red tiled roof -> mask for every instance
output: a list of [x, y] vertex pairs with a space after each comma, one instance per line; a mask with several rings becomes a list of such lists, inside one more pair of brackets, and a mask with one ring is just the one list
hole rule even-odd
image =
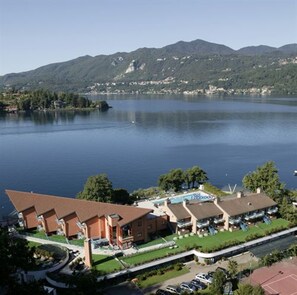
[[6, 190], [6, 193], [18, 212], [21, 212], [29, 208], [34, 207], [37, 214], [38, 215], [44, 214], [50, 210], [54, 209], [58, 219], [62, 218], [75, 212], [79, 218], [80, 222], [84, 222], [95, 216], [104, 216], [112, 214], [118, 214], [121, 218], [118, 224], [122, 226], [147, 214], [154, 210], [124, 205], [119, 205], [107, 203], [84, 200], [72, 198], [68, 198], [56, 196], [32, 193], [30, 192], [23, 192], [11, 190]]

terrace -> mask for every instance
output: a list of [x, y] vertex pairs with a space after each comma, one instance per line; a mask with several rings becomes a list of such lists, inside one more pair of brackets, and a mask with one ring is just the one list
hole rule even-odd
[[209, 226], [210, 222], [209, 220], [200, 220], [198, 221], [197, 219], [197, 227], [199, 228], [203, 228]]
[[241, 221], [241, 217], [234, 217], [229, 219], [229, 223], [233, 225], [235, 224], [239, 224]]
[[264, 210], [260, 211], [258, 211], [247, 214], [244, 217], [244, 219], [248, 221], [248, 220], [253, 219], [255, 219], [263, 217], [265, 214]]
[[278, 207], [272, 207], [274, 208], [269, 208], [267, 211], [268, 214], [270, 215], [274, 214], [278, 212]]
[[192, 226], [192, 221], [178, 221], [177, 224], [178, 227], [181, 228], [185, 228], [191, 226]]

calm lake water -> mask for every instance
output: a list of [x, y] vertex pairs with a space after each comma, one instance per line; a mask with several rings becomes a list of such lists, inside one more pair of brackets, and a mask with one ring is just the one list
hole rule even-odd
[[88, 176], [106, 172], [114, 187], [126, 188], [131, 192], [136, 189], [157, 185], [158, 176], [174, 168], [184, 169], [197, 165], [203, 168], [207, 173], [211, 183], [219, 187], [229, 185], [241, 185], [243, 176], [269, 160], [275, 161], [281, 180], [286, 183], [288, 188], [297, 188], [297, 178], [292, 175], [297, 166], [297, 98], [236, 98], [166, 97], [128, 97], [108, 97], [107, 102], [114, 107], [103, 113], [98, 111], [86, 112], [51, 112], [22, 115], [11, 114], [0, 116], [0, 215], [5, 215], [13, 209], [4, 192], [5, 188], [72, 197], [81, 190]]

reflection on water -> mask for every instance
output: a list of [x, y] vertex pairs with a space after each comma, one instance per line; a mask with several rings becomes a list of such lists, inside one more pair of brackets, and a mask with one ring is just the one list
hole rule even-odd
[[75, 111], [43, 112], [0, 115], [0, 202], [2, 213], [12, 207], [4, 195], [4, 189], [15, 189], [67, 196], [74, 196], [81, 190], [88, 176], [106, 172], [116, 188], [121, 187], [132, 191], [137, 188], [157, 185], [158, 176], [173, 168], [185, 169], [197, 164], [207, 172], [211, 182], [221, 187], [229, 184], [241, 184], [242, 176], [269, 160], [275, 161], [282, 179], [289, 188], [296, 187], [296, 179], [292, 172], [297, 169], [296, 163], [297, 153], [297, 98], [265, 98], [187, 97], [183, 99], [176, 97], [157, 96], [137, 98], [129, 96], [116, 100], [109, 96], [107, 101], [113, 108], [103, 113], [97, 110], [91, 111]]

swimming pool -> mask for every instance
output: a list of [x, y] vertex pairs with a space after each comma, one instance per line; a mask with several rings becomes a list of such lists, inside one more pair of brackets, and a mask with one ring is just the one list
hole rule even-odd
[[[201, 201], [199, 202], [211, 201], [214, 199], [213, 197], [203, 192], [196, 192], [194, 193], [180, 195], [172, 197], [169, 198], [172, 204], [180, 203], [184, 201], [185, 200], [190, 200], [188, 201], [194, 200]], [[161, 199], [152, 201], [153, 203], [158, 205], [162, 205], [166, 199], [167, 198], [165, 198]]]

